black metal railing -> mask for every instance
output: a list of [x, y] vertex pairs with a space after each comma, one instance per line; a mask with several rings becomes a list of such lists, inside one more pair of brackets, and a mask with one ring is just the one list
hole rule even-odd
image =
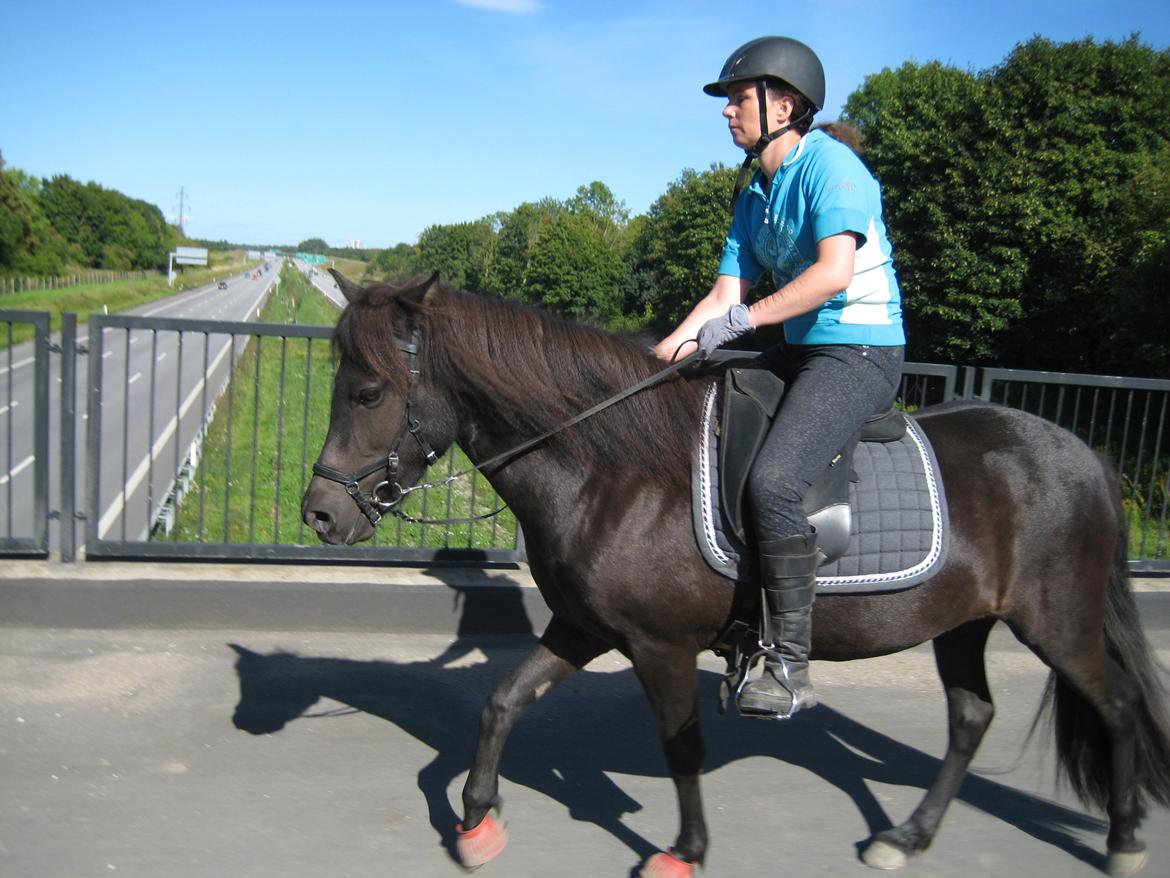
[[1123, 501], [1130, 530], [1130, 555], [1137, 569], [1170, 570], [1170, 527], [1168, 523], [1170, 464], [1170, 380], [1130, 378], [990, 368], [980, 369], [979, 398], [1031, 412], [1065, 427], [1110, 460], [1120, 475]]
[[[329, 327], [119, 316], [91, 318], [89, 378], [87, 457], [88, 486], [86, 549], [88, 557], [426, 563], [438, 560], [507, 564], [522, 559], [522, 546], [511, 514], [474, 525], [420, 525], [385, 519], [372, 542], [354, 547], [320, 545], [301, 519], [300, 503], [328, 426], [332, 368]], [[421, 518], [460, 518], [499, 507], [499, 499], [479, 475], [412, 496], [409, 511]], [[461, 454], [454, 448], [435, 472], [454, 472]]]
[[[0, 356], [0, 553], [46, 556], [51, 551], [49, 521], [59, 519], [57, 535], [62, 560], [73, 561], [75, 485], [84, 484], [85, 557], [93, 558], [386, 563], [513, 563], [524, 558], [523, 538], [509, 512], [473, 525], [409, 524], [393, 518], [383, 521], [374, 542], [352, 547], [322, 546], [301, 521], [299, 502], [327, 429], [333, 364], [328, 327], [123, 316], [91, 317], [87, 347], [76, 346], [73, 315], [64, 315], [60, 344], [50, 338], [48, 314], [0, 310], [0, 330], [10, 341]], [[906, 363], [899, 401], [909, 411], [957, 398], [978, 398], [1029, 411], [1066, 427], [1111, 460], [1120, 473], [1131, 534], [1130, 553], [1135, 570], [1170, 572], [1168, 464], [1170, 457], [1170, 381]], [[412, 495], [410, 512], [418, 518], [453, 519], [493, 510], [500, 499], [479, 474]], [[88, 354], [83, 459], [75, 464], [74, 439], [82, 414], [72, 392], [78, 358]], [[455, 448], [432, 472], [437, 482], [468, 465]], [[62, 425], [51, 432], [60, 437], [59, 472], [50, 467], [50, 415]], [[59, 509], [50, 510], [50, 477], [59, 484]], [[60, 382], [50, 382], [52, 353], [60, 354]]]

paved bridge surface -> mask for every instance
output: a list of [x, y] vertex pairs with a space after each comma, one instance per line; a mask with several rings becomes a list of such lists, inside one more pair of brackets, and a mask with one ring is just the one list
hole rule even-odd
[[[519, 661], [547, 616], [524, 571], [232, 567], [4, 562], [0, 574], [0, 873], [9, 878], [268, 876], [453, 876], [462, 874], [450, 855], [451, 833], [485, 695]], [[718, 660], [701, 659], [703, 721], [709, 752], [704, 796], [713, 841], [705, 875], [863, 876], [871, 873], [857, 861], [857, 846], [874, 831], [906, 817], [936, 769], [946, 739], [943, 703], [929, 647], [889, 657], [813, 668], [823, 705], [787, 724], [763, 723], [715, 713]], [[481, 876], [623, 875], [676, 832], [675, 802], [648, 709], [628, 663], [611, 654], [533, 707], [512, 734], [501, 789], [512, 844]], [[998, 708], [996, 720], [933, 849], [904, 869], [905, 876], [1099, 876], [1105, 825], [1054, 784], [1052, 753], [1043, 730], [1024, 745], [1046, 674], [1042, 665], [1004, 630], [995, 631], [988, 662]], [[1147, 631], [1163, 663], [1170, 663], [1170, 582], [1139, 579], [1139, 601]], [[1170, 812], [1156, 809], [1146, 823], [1150, 878], [1170, 876]]]

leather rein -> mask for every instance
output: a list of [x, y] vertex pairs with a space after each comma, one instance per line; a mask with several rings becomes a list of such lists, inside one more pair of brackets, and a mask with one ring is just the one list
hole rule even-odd
[[[442, 488], [460, 478], [495, 465], [505, 463], [533, 448], [554, 435], [589, 418], [639, 392], [661, 382], [701, 357], [697, 351], [539, 435], [490, 458], [434, 483], [422, 483], [404, 488], [398, 480], [400, 446], [409, 434], [418, 443], [428, 468], [438, 460], [438, 456], [421, 433], [421, 424], [416, 417], [419, 338], [419, 332], [416, 327], [410, 341], [395, 339], [396, 347], [408, 355], [410, 376], [403, 423], [385, 457], [377, 459], [352, 472], [345, 473], [314, 461], [312, 468], [314, 474], [342, 485], [371, 524], [376, 526], [386, 514], [392, 514], [407, 522], [421, 524], [467, 524], [497, 515], [507, 507], [501, 506], [491, 512], [466, 518], [434, 520], [415, 518], [396, 508], [411, 492], [432, 488]], [[361, 490], [360, 481], [382, 470], [387, 474], [368, 494]]]

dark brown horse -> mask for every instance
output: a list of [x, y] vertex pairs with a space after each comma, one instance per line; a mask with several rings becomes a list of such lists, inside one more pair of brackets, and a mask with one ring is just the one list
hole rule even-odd
[[[326, 543], [354, 543], [371, 537], [377, 514], [423, 478], [428, 457], [457, 443], [485, 472], [522, 525], [532, 574], [554, 616], [535, 649], [487, 699], [476, 754], [463, 794], [464, 813], [459, 847], [465, 866], [483, 863], [503, 847], [502, 831], [489, 814], [497, 802], [499, 764], [506, 737], [526, 706], [594, 658], [615, 648], [629, 658], [651, 702], [678, 797], [681, 829], [669, 853], [657, 853], [643, 866], [643, 876], [690, 875], [708, 847], [698, 779], [705, 754], [697, 719], [697, 654], [711, 645], [732, 614], [732, 586], [705, 565], [692, 532], [689, 466], [708, 377], [677, 375], [508, 459], [495, 458], [662, 368], [634, 344], [515, 305], [469, 296], [434, 282], [360, 288], [335, 275], [349, 302], [333, 337], [338, 354], [330, 429], [303, 504], [304, 519]], [[1125, 529], [1115, 479], [1106, 465], [1071, 433], [1026, 413], [988, 405], [958, 404], [923, 410], [914, 416], [933, 443], [947, 488], [952, 532], [948, 559], [940, 574], [917, 588], [890, 594], [823, 596], [815, 603], [813, 658], [834, 661], [886, 655], [932, 639], [948, 704], [949, 742], [938, 776], [907, 821], [872, 838], [863, 856], [869, 865], [893, 869], [928, 847], [995, 712], [984, 669], [984, 648], [992, 625], [1001, 620], [1052, 669], [1049, 694], [1062, 769], [1083, 801], [1108, 813], [1108, 871], [1130, 875], [1145, 865], [1144, 845], [1134, 836], [1147, 799], [1170, 804], [1170, 747], [1161, 688], [1128, 584]]]

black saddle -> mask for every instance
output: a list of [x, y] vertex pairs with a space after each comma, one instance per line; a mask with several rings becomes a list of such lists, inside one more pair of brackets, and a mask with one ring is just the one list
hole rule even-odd
[[[718, 449], [719, 499], [726, 525], [744, 544], [751, 544], [746, 537], [746, 489], [748, 476], [784, 394], [785, 382], [766, 367], [746, 365], [727, 367], [724, 376]], [[816, 481], [804, 499], [804, 508], [816, 532], [822, 564], [840, 557], [849, 547], [851, 525], [849, 483], [857, 480], [852, 468], [853, 453], [856, 442], [851, 442], [833, 461], [826, 472]], [[906, 434], [906, 420], [904, 414], [892, 408], [868, 418], [861, 430], [857, 442], [896, 442]]]

